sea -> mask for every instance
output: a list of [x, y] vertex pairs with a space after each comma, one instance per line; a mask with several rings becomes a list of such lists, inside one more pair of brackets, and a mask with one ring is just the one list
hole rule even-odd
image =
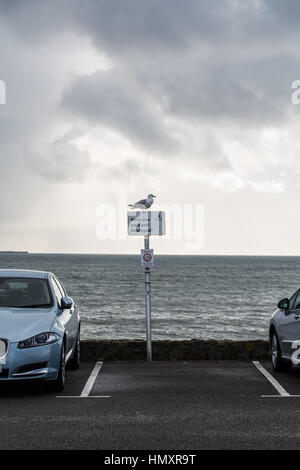
[[[300, 287], [300, 257], [224, 256], [176, 256], [162, 255], [155, 258], [155, 266], [151, 273], [152, 333], [153, 339], [229, 339], [233, 340], [268, 339], [268, 322], [279, 300], [284, 297], [288, 297]], [[140, 265], [140, 257], [135, 255], [71, 254], [32, 254], [0, 253], [0, 268], [32, 269], [52, 272], [59, 278], [66, 288], [68, 293], [76, 302], [82, 319], [82, 337], [86, 339], [144, 339], [146, 327], [144, 272]], [[0, 337], [1, 335], [1, 315], [0, 317]]]

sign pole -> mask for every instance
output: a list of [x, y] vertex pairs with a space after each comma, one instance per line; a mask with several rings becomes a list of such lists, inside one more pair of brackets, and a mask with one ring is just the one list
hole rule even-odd
[[141, 267], [144, 268], [145, 274], [145, 289], [146, 311], [146, 339], [147, 361], [152, 361], [151, 315], [151, 283], [150, 279], [151, 269], [154, 265], [154, 251], [149, 248], [150, 235], [160, 236], [165, 235], [165, 213], [161, 211], [153, 211], [142, 210], [138, 211], [129, 211], [127, 215], [128, 225], [128, 235], [133, 236], [144, 236], [144, 249], [141, 250]]
[[[146, 329], [147, 351], [147, 361], [152, 361], [152, 350], [151, 327], [151, 290], [150, 271], [150, 267], [145, 267], [145, 285], [146, 307]], [[145, 235], [144, 240], [144, 246], [145, 250], [149, 250], [149, 235]]]

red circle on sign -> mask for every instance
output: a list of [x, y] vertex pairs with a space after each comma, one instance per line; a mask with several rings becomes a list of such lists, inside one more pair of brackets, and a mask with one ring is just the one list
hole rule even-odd
[[146, 262], [150, 262], [152, 259], [152, 255], [149, 253], [147, 253], [143, 255], [143, 260]]

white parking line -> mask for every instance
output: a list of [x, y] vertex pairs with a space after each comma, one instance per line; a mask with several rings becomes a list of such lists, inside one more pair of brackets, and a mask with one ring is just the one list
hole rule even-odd
[[279, 395], [262, 395], [262, 397], [291, 397], [291, 396], [279, 383], [260, 363], [259, 361], [252, 361], [254, 365], [267, 379], [279, 393]]
[[300, 398], [300, 395], [261, 395], [261, 397], [266, 398]]
[[75, 398], [109, 398], [112, 396], [73, 396], [59, 395], [61, 396], [56, 396], [56, 398], [65, 398], [63, 399], [68, 398], [66, 399]]
[[98, 361], [94, 367], [82, 391], [80, 396], [73, 396], [61, 395], [55, 397], [57, 398], [108, 398], [111, 396], [89, 396], [95, 381], [102, 367], [103, 363], [102, 361]]
[[93, 386], [98, 374], [102, 368], [103, 362], [98, 361], [100, 362], [97, 362], [86, 383], [86, 384], [80, 396], [83, 397], [88, 397], [91, 390]]

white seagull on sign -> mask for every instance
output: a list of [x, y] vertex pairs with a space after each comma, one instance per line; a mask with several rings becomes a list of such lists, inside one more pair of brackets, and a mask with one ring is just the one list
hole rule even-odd
[[129, 207], [134, 208], [132, 209], [136, 208], [145, 209], [145, 210], [150, 208], [154, 201], [153, 200], [156, 196], [152, 195], [154, 194], [149, 194], [146, 199], [143, 199], [133, 204], [129, 204]]

